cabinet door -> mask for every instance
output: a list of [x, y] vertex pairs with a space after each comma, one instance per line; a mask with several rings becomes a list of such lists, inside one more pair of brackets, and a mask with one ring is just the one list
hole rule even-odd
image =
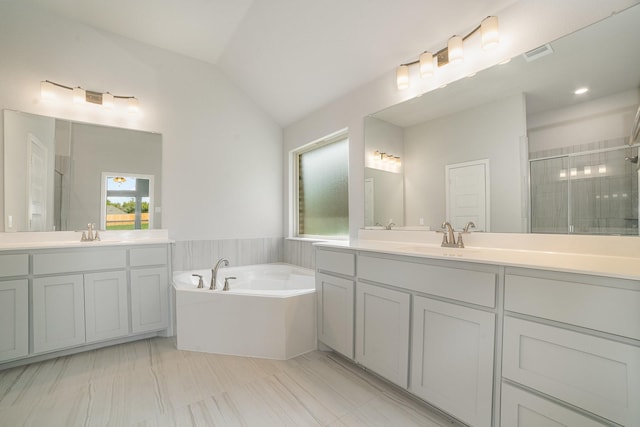
[[28, 281], [25, 279], [0, 282], [0, 362], [28, 355]]
[[316, 272], [316, 287], [318, 306], [317, 332], [319, 340], [336, 351], [348, 357], [353, 359], [354, 309], [354, 281], [335, 277]]
[[126, 271], [117, 272], [93, 273], [84, 275], [85, 316], [86, 322], [86, 342], [92, 342], [129, 335], [129, 316]]
[[501, 421], [501, 426], [506, 427], [603, 427], [607, 424], [603, 424], [565, 407], [506, 383], [503, 383], [502, 388]]
[[494, 349], [495, 314], [421, 297], [414, 297], [411, 391], [427, 401], [465, 422], [474, 426], [491, 426], [492, 404]]
[[169, 312], [168, 301], [168, 274], [166, 268], [153, 268], [149, 269], [131, 270], [131, 306], [132, 332], [135, 333], [160, 330], [168, 327], [168, 316]]
[[581, 408], [622, 425], [640, 426], [640, 348], [606, 339], [564, 329], [506, 316], [504, 322], [502, 376]]
[[50, 351], [81, 344], [85, 342], [83, 275], [72, 275], [64, 276], [37, 278], [33, 280], [33, 340], [35, 353]]
[[362, 283], [358, 283], [356, 291], [356, 361], [405, 389], [408, 385], [410, 302], [410, 294], [377, 286]]

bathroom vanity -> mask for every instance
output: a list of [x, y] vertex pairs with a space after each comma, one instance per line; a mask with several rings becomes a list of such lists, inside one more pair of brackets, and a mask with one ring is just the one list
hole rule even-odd
[[464, 237], [468, 248], [440, 248], [436, 233], [413, 234], [408, 232], [363, 231], [358, 242], [316, 244], [316, 285], [318, 296], [318, 339], [322, 343], [468, 425], [479, 426], [520, 426], [565, 425], [569, 426], [640, 425], [640, 264], [637, 237], [622, 241], [603, 236], [552, 236], [472, 234]]
[[169, 293], [170, 243], [165, 229], [132, 233], [104, 232], [102, 241], [80, 242], [80, 233], [69, 232], [5, 234], [0, 242], [0, 369], [113, 344], [169, 333], [170, 303]]

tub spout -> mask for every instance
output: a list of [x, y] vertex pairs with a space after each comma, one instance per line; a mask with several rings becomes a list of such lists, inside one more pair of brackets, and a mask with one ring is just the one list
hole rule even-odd
[[209, 290], [216, 290], [217, 288], [217, 274], [221, 264], [224, 264], [224, 266], [229, 266], [229, 262], [226, 258], [222, 258], [217, 261], [217, 262], [215, 266], [212, 270], [212, 274], [210, 286]]

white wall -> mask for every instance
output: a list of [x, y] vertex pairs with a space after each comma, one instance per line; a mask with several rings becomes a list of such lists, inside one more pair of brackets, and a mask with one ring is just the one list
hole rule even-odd
[[544, 150], [567, 147], [620, 138], [629, 136], [635, 114], [640, 103], [640, 89], [635, 89], [590, 101], [571, 107], [541, 113], [527, 117], [527, 122], [529, 141], [529, 149], [532, 153]]
[[[437, 78], [419, 82], [406, 91], [398, 91], [395, 86], [395, 67], [400, 64], [389, 64], [389, 71], [378, 79], [365, 84], [360, 88], [320, 109], [284, 129], [284, 142], [287, 176], [291, 173], [288, 154], [291, 150], [348, 126], [350, 145], [350, 187], [349, 191], [350, 215], [350, 237], [356, 239], [358, 230], [364, 223], [364, 149], [363, 118], [367, 115], [400, 102], [435, 89], [444, 84], [496, 64], [505, 58], [518, 55], [583, 27], [637, 2], [632, 0], [614, 0], [605, 2], [598, 0], [521, 0], [497, 14], [500, 20], [501, 44], [498, 48], [485, 55], [473, 55], [471, 51], [469, 57], [460, 67], [439, 70]], [[290, 190], [287, 179], [284, 184], [285, 196], [285, 226], [290, 224], [291, 211], [289, 202]], [[442, 44], [437, 46], [424, 46], [425, 50], [437, 51], [447, 42], [444, 37]], [[465, 28], [452, 28], [450, 34], [469, 31]], [[483, 17], [478, 17], [479, 22]]]
[[[217, 67], [97, 30], [39, 10], [28, 2], [0, 2], [0, 107], [73, 120], [158, 132], [163, 134], [163, 151], [162, 226], [169, 229], [171, 237], [178, 240], [271, 237], [282, 236], [282, 130], [265, 112], [261, 110], [223, 74]], [[94, 105], [78, 106], [67, 103], [46, 103], [40, 100], [40, 81], [46, 79], [72, 86], [79, 85], [89, 90], [136, 96], [140, 99], [141, 114], [133, 116], [117, 111], [109, 113]], [[3, 200], [3, 179], [0, 177], [0, 201]]]
[[491, 199], [490, 208], [490, 231], [495, 232], [526, 232], [526, 206], [523, 202], [522, 182], [527, 173], [521, 169], [521, 156], [527, 156], [526, 147], [521, 147], [521, 139], [526, 133], [524, 96], [518, 95], [437, 119], [405, 129], [405, 200], [407, 224], [418, 224], [418, 218], [423, 218], [432, 230], [437, 230], [446, 218], [445, 211], [445, 165], [485, 159], [489, 159]]

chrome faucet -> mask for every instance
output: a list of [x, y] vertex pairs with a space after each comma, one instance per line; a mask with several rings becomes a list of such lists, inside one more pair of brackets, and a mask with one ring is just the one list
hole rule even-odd
[[89, 223], [87, 226], [87, 231], [83, 231], [81, 239], [82, 242], [91, 241], [100, 241], [98, 230], [94, 230], [96, 226], [94, 225], [96, 224]]
[[441, 226], [443, 230], [444, 235], [442, 240], [441, 247], [458, 247], [457, 246], [454, 230], [449, 222], [445, 221]]
[[461, 248], [465, 248], [462, 235], [470, 233], [469, 229], [472, 228], [476, 228], [475, 224], [471, 221], [469, 221], [464, 227], [462, 232], [459, 233], [458, 238], [457, 247]]
[[236, 277], [225, 277], [224, 285], [223, 290], [224, 291], [229, 291], [230, 289], [229, 284], [229, 280], [238, 278]]
[[217, 276], [218, 270], [220, 267], [220, 265], [224, 263], [224, 267], [229, 266], [229, 262], [226, 258], [222, 258], [217, 261], [217, 262], [215, 266], [212, 270], [212, 274], [210, 286], [209, 290], [216, 290], [217, 288]]

